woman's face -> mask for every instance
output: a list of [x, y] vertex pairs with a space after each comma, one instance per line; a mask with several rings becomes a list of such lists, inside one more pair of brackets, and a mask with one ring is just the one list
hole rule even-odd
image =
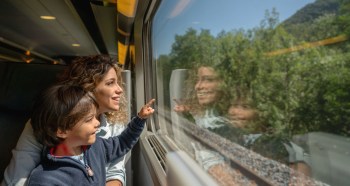
[[218, 79], [218, 75], [217, 75], [212, 67], [200, 67], [198, 70], [197, 77], [197, 81], [195, 85], [195, 89], [197, 98], [200, 105], [205, 106], [209, 105], [218, 100], [219, 96], [219, 92], [220, 80]]
[[119, 108], [120, 99], [123, 92], [122, 88], [120, 86], [119, 87], [117, 74], [114, 68], [110, 68], [109, 70], [103, 78], [97, 85], [94, 91], [94, 93], [97, 103], [99, 104], [98, 113], [99, 114], [106, 112], [117, 111]]

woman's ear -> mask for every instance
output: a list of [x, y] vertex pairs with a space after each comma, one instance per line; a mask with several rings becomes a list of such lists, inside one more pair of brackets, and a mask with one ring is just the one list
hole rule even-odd
[[67, 131], [64, 131], [60, 129], [58, 129], [56, 133], [57, 137], [64, 139], [67, 137], [68, 133]]

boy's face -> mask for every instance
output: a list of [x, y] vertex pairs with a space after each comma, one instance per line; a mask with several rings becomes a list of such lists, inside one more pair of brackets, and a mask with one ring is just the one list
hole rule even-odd
[[101, 113], [115, 111], [119, 110], [119, 106], [121, 95], [123, 92], [122, 88], [119, 86], [118, 81], [117, 74], [114, 68], [111, 68], [103, 78], [101, 82], [98, 83], [94, 91], [95, 98], [99, 105], [99, 108], [98, 113]]
[[235, 127], [242, 128], [248, 127], [247, 126], [248, 122], [253, 120], [256, 119], [257, 115], [257, 111], [253, 109], [248, 106], [242, 105], [233, 105], [229, 108], [228, 112], [228, 116], [230, 120], [231, 120]]
[[71, 130], [67, 131], [67, 135], [65, 139], [66, 144], [70, 144], [69, 145], [74, 147], [75, 146], [90, 145], [94, 143], [96, 139], [96, 133], [98, 128], [100, 124], [96, 117], [96, 108], [92, 106], [89, 113], [78, 122]]

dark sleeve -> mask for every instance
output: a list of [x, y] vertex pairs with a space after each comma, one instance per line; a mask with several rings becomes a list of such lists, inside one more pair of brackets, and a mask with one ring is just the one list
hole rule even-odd
[[243, 139], [244, 131], [238, 128], [233, 127], [228, 125], [229, 124], [224, 124], [224, 126], [212, 129], [210, 129], [208, 130], [219, 135], [222, 137], [227, 139], [233, 142], [238, 144], [243, 145]]
[[288, 153], [284, 144], [288, 142], [286, 139], [279, 136], [269, 135], [263, 135], [257, 139], [251, 147], [251, 151], [252, 150], [268, 158], [273, 159], [282, 163], [287, 164], [288, 162]]
[[127, 153], [137, 142], [144, 128], [145, 123], [146, 119], [142, 119], [138, 117], [134, 117], [127, 126], [127, 127], [120, 135], [108, 138], [108, 139], [103, 140], [103, 144], [106, 151], [106, 158], [107, 162], [109, 162], [120, 157], [121, 157]]

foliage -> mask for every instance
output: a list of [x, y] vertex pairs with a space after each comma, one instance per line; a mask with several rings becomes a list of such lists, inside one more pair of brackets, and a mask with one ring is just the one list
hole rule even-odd
[[[202, 30], [198, 33], [195, 29], [190, 29], [183, 35], [176, 36], [170, 55], [159, 60], [166, 61], [163, 66], [164, 74], [169, 74], [170, 70], [177, 68], [184, 68], [191, 69], [199, 65], [209, 65], [215, 67], [225, 83], [223, 87], [230, 95], [230, 100], [224, 100], [228, 103], [243, 97], [253, 107], [259, 111], [259, 121], [254, 123], [256, 128], [261, 128], [269, 133], [284, 137], [290, 137], [296, 134], [302, 134], [314, 131], [322, 131], [350, 137], [350, 47], [348, 40], [344, 42], [321, 46], [311, 46], [310, 43], [344, 34], [349, 36], [350, 30], [350, 5], [347, 1], [325, 0], [318, 0], [315, 4], [309, 5], [285, 22], [280, 24], [278, 20], [278, 13], [274, 10], [270, 13], [266, 11], [266, 16], [259, 27], [248, 30], [235, 30], [228, 32], [223, 31], [216, 36], [212, 36], [208, 30]], [[326, 12], [325, 7], [329, 7]]]

